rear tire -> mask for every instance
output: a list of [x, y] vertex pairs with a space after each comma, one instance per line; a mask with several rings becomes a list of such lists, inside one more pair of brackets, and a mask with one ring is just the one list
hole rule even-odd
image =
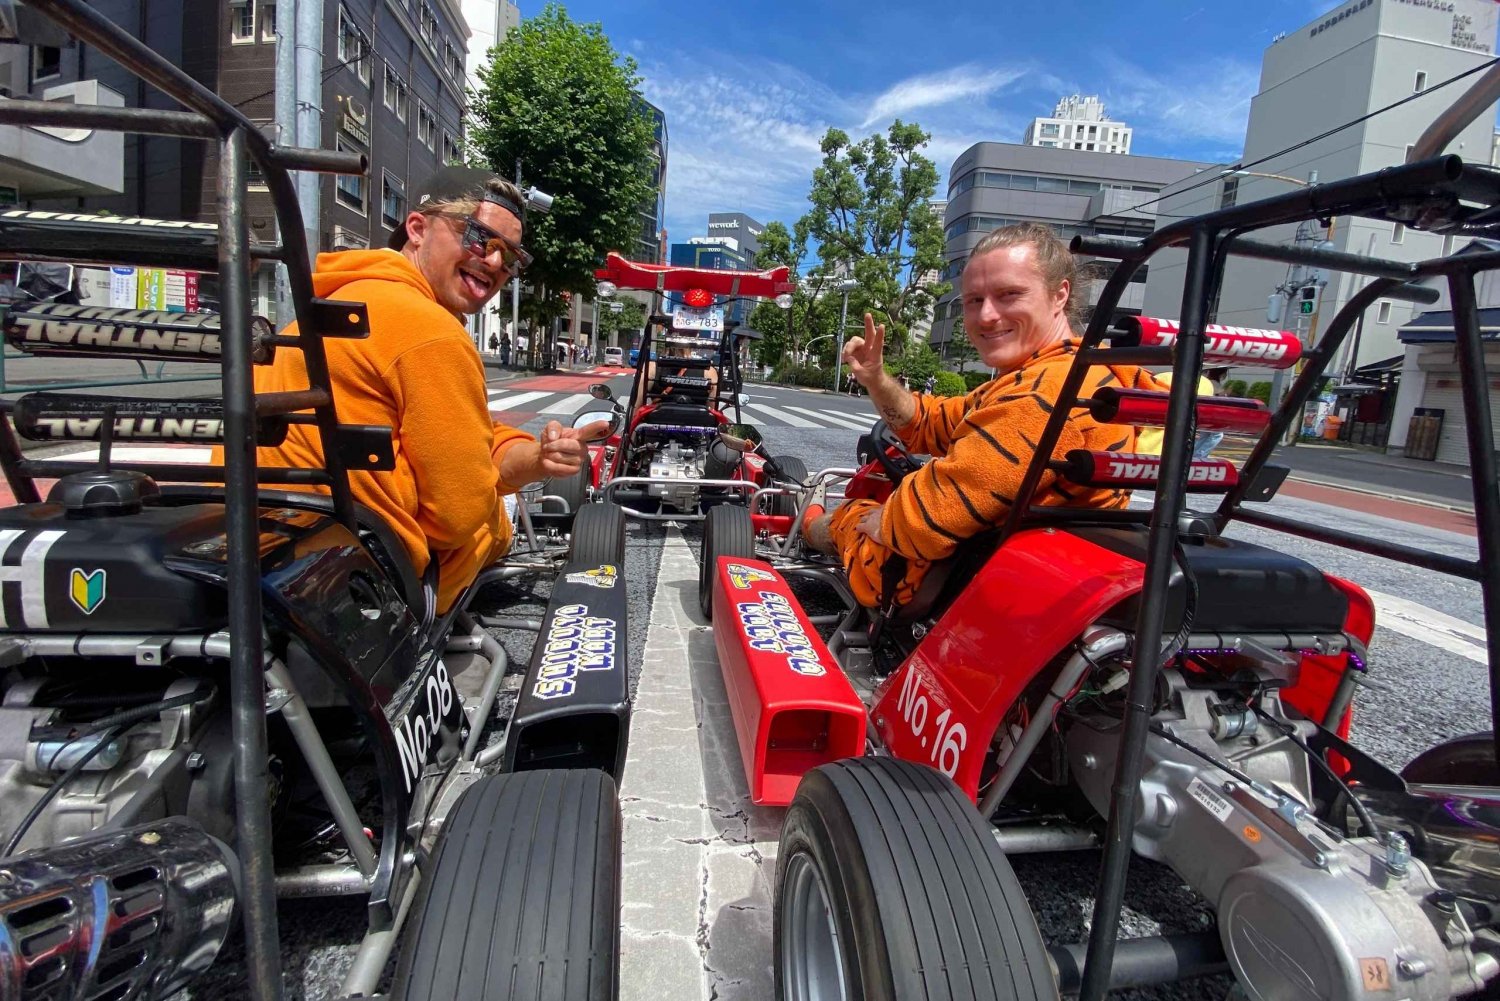
[[596, 770], [542, 770], [492, 776], [479, 780], [462, 795], [442, 833], [408, 929], [391, 996], [398, 1001], [498, 1001], [520, 997], [542, 1001], [613, 1001], [618, 993], [621, 828], [615, 786], [610, 777]]
[[705, 520], [701, 556], [699, 587], [700, 609], [705, 618], [711, 621], [714, 579], [718, 556], [755, 558], [754, 528], [749, 511], [742, 506], [725, 504], [711, 508]]
[[614, 503], [587, 504], [578, 514], [573, 523], [570, 544], [570, 562], [594, 565], [613, 564], [623, 574], [626, 543], [626, 528], [624, 510]]
[[1493, 732], [1483, 732], [1450, 739], [1428, 749], [1410, 761], [1401, 771], [1400, 775], [1407, 783], [1422, 784], [1444, 784], [1500, 787], [1500, 770], [1497, 766], [1495, 751], [1495, 737]]
[[1046, 948], [1020, 885], [987, 825], [955, 785], [935, 769], [892, 758], [853, 758], [822, 766], [804, 776], [782, 826], [776, 886], [773, 959], [777, 999], [824, 998], [869, 1001], [961, 1001], [980, 998], [1031, 1001], [1059, 997]]
[[586, 461], [573, 476], [546, 480], [543, 484], [543, 494], [561, 497], [568, 505], [568, 514], [543, 512], [542, 519], [550, 522], [570, 525], [578, 513], [588, 505], [588, 492], [592, 484], [592, 467]]
[[[780, 475], [776, 478], [779, 483], [801, 485], [808, 477], [809, 473], [804, 460], [794, 456], [776, 456], [771, 459], [778, 466]], [[797, 508], [797, 498], [786, 495], [777, 495], [771, 499], [771, 513], [775, 515], [795, 516]]]

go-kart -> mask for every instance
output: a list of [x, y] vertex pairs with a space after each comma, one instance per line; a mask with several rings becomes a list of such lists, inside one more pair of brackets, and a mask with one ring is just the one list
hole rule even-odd
[[[338, 423], [323, 340], [367, 335], [365, 305], [314, 298], [304, 245], [251, 246], [246, 215], [247, 156], [266, 177], [283, 235], [303, 232], [289, 170], [362, 173], [362, 156], [270, 146], [258, 127], [80, 0], [38, 0], [32, 6], [183, 104], [177, 112], [4, 102], [0, 120], [67, 127], [84, 111], [90, 127], [213, 138], [218, 143], [219, 225], [12, 210], [0, 217], [0, 256], [218, 272], [222, 313], [175, 313], [45, 303], [11, 310], [4, 319], [7, 344], [40, 355], [220, 363], [223, 399], [172, 401], [35, 392], [3, 407], [0, 464], [18, 504], [0, 509], [0, 840], [0, 994], [12, 999], [168, 997], [212, 964], [231, 932], [243, 928], [249, 995], [282, 997], [277, 898], [339, 895], [366, 899], [369, 925], [340, 993], [374, 995], [399, 945], [392, 998], [614, 998], [617, 984], [620, 827], [615, 789], [628, 728], [623, 516], [598, 504], [578, 513], [503, 740], [492, 722], [507, 670], [506, 650], [478, 621], [489, 584], [555, 568], [525, 556], [487, 568], [447, 613], [435, 614], [436, 562], [420, 576], [396, 533], [352, 500], [349, 471], [393, 469], [391, 429]], [[285, 262], [300, 335], [282, 336], [251, 316], [247, 265], [252, 254]], [[257, 468], [255, 445], [277, 445], [293, 423], [316, 425], [328, 455], [325, 468]], [[249, 369], [279, 351], [303, 351], [311, 385], [304, 391], [255, 395]], [[224, 465], [122, 460], [117, 444], [224, 444]], [[16, 437], [99, 443], [97, 461], [27, 458]]]
[[739, 454], [718, 442], [718, 429], [729, 423], [742, 424], [743, 385], [732, 326], [724, 325], [722, 305], [726, 299], [776, 296], [791, 290], [785, 267], [758, 273], [653, 265], [628, 261], [612, 253], [596, 277], [617, 287], [681, 294], [684, 303], [670, 314], [653, 313], [643, 336], [630, 393], [625, 401], [616, 401], [606, 385], [592, 387], [595, 397], [614, 403], [620, 427], [608, 440], [592, 448], [593, 470], [590, 486], [595, 497], [621, 505], [630, 517], [651, 520], [701, 520], [717, 504], [744, 504], [753, 492], [775, 480], [794, 483], [806, 475], [805, 466], [794, 456], [768, 463], [762, 456]]
[[[1483, 582], [1493, 692], [1499, 691], [1500, 514], [1473, 275], [1500, 266], [1495, 250], [1412, 264], [1254, 241], [1243, 233], [1323, 215], [1398, 219], [1449, 232], [1483, 225], [1500, 201], [1500, 172], [1445, 156], [1172, 223], [1142, 241], [1075, 237], [1074, 251], [1121, 261], [1104, 290], [1006, 523], [969, 540], [932, 568], [908, 604], [867, 610], [854, 604], [839, 563], [809, 551], [799, 534], [809, 504], [840, 482], [845, 495], [881, 499], [920, 465], [881, 424], [860, 440], [861, 466], [820, 471], [797, 489], [764, 488], [795, 499], [796, 515], [783, 519], [752, 507], [712, 509], [705, 524], [700, 598], [711, 620], [750, 795], [758, 803], [785, 806], [775, 884], [774, 968], [778, 998], [1053, 998], [1232, 972], [1241, 996], [1258, 999], [1439, 999], [1484, 990], [1500, 972], [1500, 775], [1492, 732], [1433, 747], [1398, 775], [1349, 743], [1354, 698], [1370, 674], [1374, 607], [1365, 591], [1302, 560], [1223, 534], [1236, 519]], [[1454, 301], [1479, 524], [1480, 561], [1458, 560], [1256, 511], [1246, 503], [1270, 499], [1286, 472], [1266, 463], [1363, 311], [1381, 297], [1434, 302], [1428, 276], [1446, 277]], [[1309, 350], [1294, 333], [1221, 327], [1204, 321], [1228, 253], [1372, 275]], [[1104, 848], [1088, 943], [1045, 943], [1007, 855]], [[1217, 912], [1216, 930], [1116, 942], [1131, 852], [1168, 865]], [[1159, 249], [1187, 244], [1189, 252], [1182, 322], [1110, 317], [1133, 272]], [[1054, 450], [1067, 415], [1083, 407], [1101, 422], [1166, 428], [1161, 456]], [[1303, 365], [1283, 405], [1195, 396], [1203, 365], [1287, 367]], [[1102, 511], [1040, 504], [1047, 474], [1071, 484], [1155, 493], [1151, 508]], [[1089, 364], [1171, 365], [1171, 393], [1103, 389], [1079, 399]], [[1259, 434], [1246, 463], [1190, 458], [1195, 429]], [[1223, 497], [1208, 513], [1185, 508], [1186, 495]], [[833, 613], [803, 605], [843, 597]]]

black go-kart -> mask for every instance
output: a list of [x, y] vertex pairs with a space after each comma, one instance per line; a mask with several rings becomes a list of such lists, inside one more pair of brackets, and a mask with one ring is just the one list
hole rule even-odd
[[[283, 235], [303, 232], [289, 170], [362, 173], [363, 156], [271, 146], [254, 124], [79, 0], [37, 0], [32, 6], [182, 104], [187, 111], [88, 108], [15, 100], [0, 105], [0, 122], [155, 132], [218, 142], [218, 225], [11, 210], [0, 214], [0, 257], [218, 272], [221, 313], [161, 313], [40, 303], [7, 313], [6, 342], [34, 354], [221, 363], [223, 400], [168, 401], [36, 392], [7, 405], [0, 423], [0, 464], [17, 503], [0, 512], [0, 997], [30, 999], [167, 997], [210, 966], [235, 928], [243, 928], [250, 996], [281, 996], [277, 898], [344, 895], [367, 899], [369, 924], [340, 993], [365, 997], [381, 990], [389, 957], [398, 954], [390, 997], [607, 999], [617, 994], [620, 825], [615, 788], [628, 730], [623, 514], [594, 504], [571, 520], [566, 555], [547, 563], [529, 555], [488, 568], [447, 614], [434, 614], [435, 577], [417, 575], [398, 537], [350, 497], [349, 471], [393, 468], [390, 428], [339, 425], [329, 384], [323, 338], [367, 335], [364, 305], [313, 298], [306, 247], [252, 245], [246, 222], [247, 162], [256, 162], [268, 183]], [[478, 596], [506, 578], [555, 571], [547, 611], [503, 739], [492, 723], [508, 670], [505, 649], [479, 622]], [[301, 335], [286, 338], [251, 316], [248, 277], [252, 258], [284, 262]], [[277, 444], [292, 423], [316, 425], [328, 454], [326, 469], [256, 469], [255, 446]], [[304, 352], [310, 389], [256, 396], [249, 369], [278, 351]], [[224, 466], [169, 462], [121, 465], [114, 446], [224, 443]], [[26, 459], [15, 435], [34, 440], [99, 442], [97, 461]]]

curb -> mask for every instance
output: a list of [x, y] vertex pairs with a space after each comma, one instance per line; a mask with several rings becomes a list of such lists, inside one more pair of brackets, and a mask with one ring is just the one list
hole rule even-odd
[[1374, 489], [1300, 475], [1294, 474], [1288, 476], [1288, 480], [1334, 489], [1441, 510], [1448, 511], [1474, 517], [1474, 509], [1433, 499], [1408, 495], [1394, 494]]

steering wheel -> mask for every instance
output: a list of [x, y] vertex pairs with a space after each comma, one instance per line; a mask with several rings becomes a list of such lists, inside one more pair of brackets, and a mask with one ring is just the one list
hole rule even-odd
[[868, 462], [872, 458], [878, 461], [893, 484], [899, 483], [905, 476], [918, 471], [922, 467], [883, 419], [877, 419], [868, 434], [861, 438], [859, 444], [859, 457], [862, 462]]

